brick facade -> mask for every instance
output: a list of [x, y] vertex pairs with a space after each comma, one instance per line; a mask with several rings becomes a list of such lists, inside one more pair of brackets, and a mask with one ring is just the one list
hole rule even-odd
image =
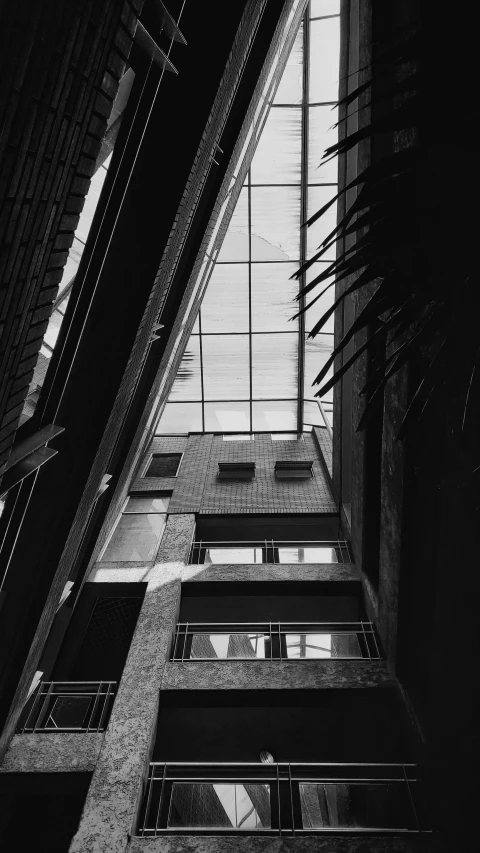
[[[325, 469], [317, 439], [313, 434], [305, 434], [301, 440], [275, 441], [267, 434], [255, 434], [254, 441], [224, 441], [222, 435], [190, 435], [188, 440], [175, 437], [156, 438], [152, 443], [148, 456], [142, 463], [140, 474], [144, 471], [147, 459], [151, 453], [185, 452], [176, 478], [142, 478], [135, 481], [134, 488], [140, 490], [166, 490], [174, 487], [169, 509], [170, 513], [232, 514], [248, 513], [252, 514], [267, 513], [334, 513], [337, 509], [330, 488], [328, 475]], [[279, 481], [275, 479], [274, 467], [277, 460], [300, 461], [313, 461], [313, 476], [312, 480], [292, 481]], [[256, 468], [255, 478], [250, 482], [220, 482], [217, 477], [219, 462], [238, 462], [254, 461]]]
[[91, 178], [130, 46], [142, 0], [78, 0], [66, 3], [59, 0], [43, 3], [21, 1], [2, 6], [0, 36], [1, 89], [0, 94], [0, 280], [1, 287], [0, 312], [0, 465], [8, 458], [60, 281]]

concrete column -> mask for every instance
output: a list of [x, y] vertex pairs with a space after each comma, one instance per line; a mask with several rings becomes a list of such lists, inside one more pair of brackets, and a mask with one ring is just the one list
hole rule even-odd
[[78, 830], [70, 847], [71, 853], [124, 853], [133, 827], [142, 790], [142, 783], [152, 747], [158, 712], [159, 694], [164, 670], [169, 655], [171, 638], [179, 610], [182, 569], [187, 561], [195, 523], [194, 515], [174, 515], [169, 517], [155, 566], [146, 569], [144, 579], [148, 583], [146, 593], [97, 765], [94, 773]]

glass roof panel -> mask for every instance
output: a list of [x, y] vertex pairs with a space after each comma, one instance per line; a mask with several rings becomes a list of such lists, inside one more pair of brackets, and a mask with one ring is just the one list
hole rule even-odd
[[265, 125], [252, 162], [251, 171], [251, 179], [252, 185], [261, 184], [300, 184], [302, 108], [277, 107], [271, 109]]
[[[306, 339], [305, 346], [305, 376], [304, 395], [305, 399], [311, 399], [315, 396], [319, 389], [318, 385], [313, 386], [313, 382], [319, 373], [325, 363], [330, 356], [333, 348], [333, 337], [330, 335], [319, 334], [312, 339]], [[328, 379], [333, 374], [331, 369], [325, 378]]]
[[297, 393], [298, 371], [298, 335], [294, 332], [288, 334], [253, 334], [252, 339], [252, 362], [253, 398], [272, 399], [295, 397]]
[[202, 335], [204, 390], [205, 400], [237, 400], [248, 399], [250, 395], [249, 362], [249, 336], [245, 334], [237, 335]]
[[317, 17], [338, 14], [340, 13], [340, 0], [310, 0], [309, 6], [310, 12], [310, 17]]
[[238, 432], [239, 430], [250, 431], [250, 404], [248, 401], [242, 402], [236, 402], [214, 403], [205, 403], [205, 430], [208, 432]]
[[298, 330], [298, 319], [292, 322], [291, 319], [297, 309], [297, 304], [294, 300], [298, 290], [298, 282], [289, 278], [296, 270], [298, 265], [293, 263], [257, 263], [252, 264], [251, 285], [252, 313], [252, 332], [279, 331], [292, 332]]
[[300, 104], [302, 100], [303, 49], [303, 22], [297, 35], [274, 99], [274, 104]]
[[218, 262], [239, 261], [248, 261], [249, 257], [248, 222], [248, 188], [242, 188], [226, 234], [220, 251], [218, 257]]
[[201, 307], [201, 315], [202, 333], [249, 332], [249, 269], [248, 264], [216, 264], [211, 276]]
[[[305, 343], [305, 372], [299, 377], [300, 323], [291, 319], [298, 309], [298, 280], [290, 279], [302, 258], [309, 258], [321, 241], [335, 227], [336, 207], [311, 229], [301, 229], [301, 206], [305, 201], [309, 216], [336, 194], [337, 168], [335, 161], [318, 169], [325, 148], [334, 143], [338, 134], [330, 129], [336, 120], [336, 110], [314, 104], [335, 99], [338, 77], [338, 20], [327, 17], [310, 24], [311, 107], [301, 106], [306, 103], [302, 64], [303, 32], [298, 33], [272, 108], [268, 116], [206, 292], [195, 329], [201, 349], [197, 350], [193, 341], [181, 366], [184, 378], [175, 382], [171, 400], [184, 400], [169, 404], [169, 419], [178, 411], [184, 427], [170, 430], [182, 432], [189, 421], [194, 432], [202, 420], [204, 430], [224, 433], [298, 431], [298, 398], [312, 397], [316, 390], [309, 387], [333, 347], [333, 317], [320, 337]], [[305, 322], [306, 334], [333, 301], [333, 289], [308, 311]], [[305, 276], [310, 282], [336, 254], [333, 246], [326, 261], [317, 263]], [[331, 15], [338, 11], [338, 3], [316, 3], [316, 14]], [[301, 173], [302, 143], [307, 142], [308, 176]], [[308, 141], [301, 125], [308, 112]], [[200, 413], [197, 402], [185, 402], [199, 399], [199, 379], [203, 399]]]
[[334, 17], [329, 19], [319, 20], [311, 20], [310, 25], [310, 82], [309, 103], [337, 102], [338, 97], [339, 64], [338, 60], [340, 47], [340, 17]]
[[169, 398], [172, 402], [186, 400], [190, 401], [202, 399], [202, 395], [200, 361], [200, 341], [198, 336], [192, 334], [189, 340], [174, 382]]
[[253, 430], [260, 432], [271, 432], [283, 430], [292, 431], [296, 429], [297, 421], [297, 400], [259, 402], [253, 401]]
[[[305, 328], [307, 332], [310, 332], [314, 326], [325, 312], [331, 307], [334, 301], [334, 289], [333, 284], [305, 313]], [[319, 262], [312, 265], [307, 272], [306, 277], [307, 284], [313, 280], [316, 276], [320, 274], [329, 266], [328, 262], [323, 263]], [[312, 302], [323, 289], [334, 280], [332, 275], [330, 278], [316, 286], [312, 292], [307, 296], [306, 301], [307, 305]], [[334, 328], [334, 314], [327, 321], [322, 330], [323, 333], [330, 332], [333, 336]]]
[[156, 431], [157, 434], [181, 434], [191, 432], [200, 432], [203, 430], [202, 419], [202, 403], [172, 403], [168, 402], [165, 408]]
[[309, 108], [309, 142], [308, 165], [308, 180], [309, 184], [322, 183], [338, 183], [338, 159], [334, 158], [321, 165], [321, 161], [325, 150], [338, 141], [338, 129], [332, 127], [338, 121], [338, 110], [328, 106], [314, 106]]
[[252, 261], [270, 261], [289, 260], [298, 261], [300, 256], [300, 237], [299, 233], [300, 213], [300, 187], [251, 187], [252, 247]]
[[[336, 226], [337, 206], [335, 202], [316, 222], [307, 229], [307, 256], [311, 257], [318, 249], [323, 240], [333, 231]], [[307, 217], [311, 216], [336, 195], [336, 187], [326, 186], [317, 186], [313, 187], [309, 187], [307, 209]], [[334, 260], [336, 249], [334, 244], [322, 258], [325, 260]]]

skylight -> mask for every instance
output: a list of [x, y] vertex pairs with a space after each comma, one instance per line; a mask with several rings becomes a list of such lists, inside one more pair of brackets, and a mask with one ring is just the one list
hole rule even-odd
[[[331, 208], [331, 216], [310, 229], [301, 229], [301, 223], [337, 192], [337, 162], [318, 167], [325, 148], [335, 142], [337, 116], [334, 107], [338, 94], [339, 42], [339, 0], [317, 0], [311, 4], [299, 30], [213, 271], [179, 370], [157, 430], [162, 434], [195, 431], [231, 433], [302, 431], [324, 422], [311, 384], [333, 349], [333, 319], [315, 339], [308, 340], [308, 332], [333, 301], [333, 288], [308, 311], [304, 319], [291, 319], [298, 309], [299, 282], [290, 277], [317, 248], [336, 221], [336, 205]], [[307, 281], [334, 258], [333, 254], [307, 271]], [[322, 401], [324, 410], [331, 419], [332, 391]]]

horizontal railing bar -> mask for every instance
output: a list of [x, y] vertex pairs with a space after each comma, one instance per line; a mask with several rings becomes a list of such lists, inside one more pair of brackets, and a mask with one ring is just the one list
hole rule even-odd
[[[226, 782], [236, 783], [255, 782], [260, 783], [269, 782], [273, 784], [277, 783], [277, 776], [273, 774], [269, 776], [255, 776], [251, 775], [241, 776], [197, 776], [193, 777], [177, 776], [166, 776], [164, 781], [173, 782], [179, 782], [191, 784], [197, 783], [210, 782], [214, 784]], [[295, 776], [291, 778], [297, 783], [304, 784], [330, 784], [343, 783], [348, 784], [397, 783], [404, 786], [406, 783], [404, 779], [399, 777], [357, 777], [348, 777], [344, 776], [336, 777], [316, 777], [314, 778], [308, 777]], [[148, 777], [147, 781], [162, 783], [163, 777], [154, 777]], [[280, 778], [279, 782], [289, 783], [289, 779], [286, 775], [284, 778]], [[418, 780], [409, 778], [409, 782], [414, 782]]]
[[[268, 766], [275, 767], [355, 767], [399, 767], [397, 768], [418, 767], [413, 763], [383, 762], [271, 762]], [[212, 767], [234, 767], [238, 766], [261, 767], [265, 767], [264, 762], [200, 762], [196, 761], [188, 762], [182, 761], [176, 762], [154, 761], [148, 766], [183, 767], [195, 767], [199, 766]]]
[[189, 628], [193, 625], [203, 625], [207, 626], [220, 625], [313, 625], [317, 626], [330, 625], [359, 625], [360, 627], [363, 625], [372, 625], [372, 622], [289, 622], [277, 621], [273, 622], [267, 621], [265, 622], [177, 622], [177, 627], [179, 628], [185, 625]]

